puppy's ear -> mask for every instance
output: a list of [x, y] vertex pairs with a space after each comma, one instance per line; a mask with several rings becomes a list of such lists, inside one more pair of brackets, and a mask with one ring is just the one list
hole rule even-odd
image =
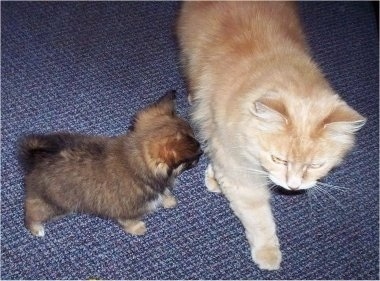
[[170, 115], [174, 115], [175, 113], [175, 104], [176, 92], [173, 90], [172, 90], [168, 92], [157, 101], [153, 106], [160, 110], [163, 113]]
[[143, 124], [150, 124], [160, 117], [165, 115], [174, 116], [175, 114], [175, 91], [170, 91], [153, 104], [138, 112], [135, 116], [133, 124], [136, 128], [138, 123]]

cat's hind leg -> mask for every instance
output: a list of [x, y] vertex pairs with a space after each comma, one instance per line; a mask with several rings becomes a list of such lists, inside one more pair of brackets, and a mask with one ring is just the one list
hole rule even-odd
[[221, 193], [221, 189], [215, 177], [215, 174], [211, 163], [209, 163], [205, 172], [205, 184], [207, 188], [210, 192], [219, 193]]

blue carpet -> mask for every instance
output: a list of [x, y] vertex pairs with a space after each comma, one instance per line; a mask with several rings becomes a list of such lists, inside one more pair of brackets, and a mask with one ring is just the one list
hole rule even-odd
[[204, 156], [196, 168], [181, 175], [175, 193], [179, 202], [178, 207], [170, 210], [160, 210], [146, 218], [148, 233], [143, 237], [134, 237], [125, 234], [119, 226], [110, 221], [85, 215], [73, 215], [47, 224], [45, 237], [41, 239], [31, 236], [23, 225], [23, 177], [17, 158], [16, 142], [20, 136], [32, 132], [69, 131], [112, 136], [126, 132], [134, 112], [155, 100], [168, 89], [176, 89], [178, 93], [178, 113], [187, 119], [186, 86], [180, 70], [177, 45], [173, 33], [174, 22], [181, 3], [175, 2], [1, 2], [1, 139], [1, 279], [289, 279], [379, 279], [379, 150], [378, 33], [374, 10], [368, 2], [301, 2], [301, 14], [314, 57], [320, 64], [333, 86], [348, 103], [368, 118], [368, 124], [359, 132], [358, 143], [340, 168], [334, 170], [325, 180], [329, 184], [345, 187], [345, 191], [331, 188], [328, 195], [318, 194], [314, 197], [303, 194], [292, 196], [274, 193], [272, 202], [283, 253], [282, 269], [275, 272], [260, 271], [252, 262], [242, 226], [229, 208], [227, 200], [222, 195], [207, 193], [202, 177], [208, 160]]

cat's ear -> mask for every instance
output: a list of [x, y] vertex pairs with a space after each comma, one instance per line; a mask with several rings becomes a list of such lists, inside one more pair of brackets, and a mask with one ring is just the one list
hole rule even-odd
[[264, 121], [265, 125], [266, 125], [267, 129], [274, 129], [284, 125], [288, 122], [287, 118], [285, 105], [278, 99], [273, 98], [271, 97], [265, 96], [255, 101], [254, 101], [250, 108], [250, 112], [258, 119]]
[[331, 133], [337, 135], [341, 135], [354, 134], [363, 127], [366, 122], [366, 118], [362, 116], [357, 112], [346, 104], [342, 104], [334, 109], [324, 121], [324, 128], [328, 130]]

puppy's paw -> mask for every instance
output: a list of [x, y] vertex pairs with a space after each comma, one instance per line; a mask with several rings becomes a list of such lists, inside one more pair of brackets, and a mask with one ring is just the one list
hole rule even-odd
[[40, 223], [32, 223], [28, 228], [33, 235], [37, 237], [44, 237], [45, 235], [45, 231], [44, 226]]
[[130, 234], [140, 236], [140, 235], [144, 235], [146, 232], [147, 231], [145, 223], [143, 221], [133, 220], [128, 220], [122, 221], [124, 220], [119, 220], [119, 222], [123, 227], [124, 231]]
[[205, 172], [205, 184], [208, 190], [211, 192], [217, 193], [221, 193], [221, 190], [219, 185], [217, 181], [214, 176], [214, 172], [212, 167], [211, 164], [209, 164]]
[[282, 255], [280, 250], [279, 250], [278, 246], [265, 246], [258, 249], [253, 249], [251, 253], [254, 261], [259, 267], [260, 269], [267, 270], [277, 270], [280, 268], [280, 264], [282, 259]]
[[165, 208], [173, 208], [177, 205], [177, 201], [175, 197], [171, 195], [166, 195], [164, 196], [163, 197], [162, 206]]
[[144, 235], [146, 232], [147, 231], [145, 223], [141, 221], [139, 221], [137, 222], [124, 227], [125, 231], [133, 235], [138, 235], [136, 236]]

